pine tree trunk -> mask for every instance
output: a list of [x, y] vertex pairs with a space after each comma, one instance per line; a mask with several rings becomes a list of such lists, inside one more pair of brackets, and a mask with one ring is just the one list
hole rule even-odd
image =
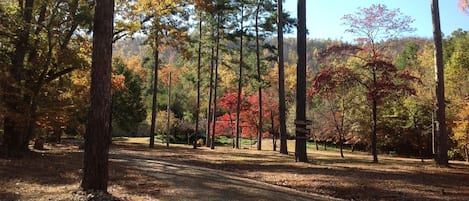
[[[242, 89], [242, 82], [243, 54], [243, 38], [244, 32], [240, 36], [240, 49], [239, 64], [238, 85], [237, 99], [236, 114], [237, 114], [236, 119], [236, 139], [235, 144], [236, 150], [240, 148], [239, 144], [240, 132], [241, 132], [240, 123], [241, 101]], [[243, 32], [244, 26], [243, 27], [244, 19], [244, 3], [241, 8], [241, 24], [240, 28], [242, 32]]]
[[93, 45], [92, 60], [91, 77], [90, 100], [90, 110], [88, 116], [88, 123], [85, 136], [84, 159], [83, 178], [80, 186], [85, 190], [98, 190], [107, 191], [108, 181], [108, 157], [109, 145], [111, 140], [110, 136], [111, 100], [112, 47], [113, 33], [113, 22], [114, 0], [102, 0], [96, 2], [93, 33]]
[[298, 52], [297, 76], [296, 103], [296, 118], [295, 122], [296, 126], [296, 138], [295, 155], [296, 161], [304, 162], [308, 162], [306, 147], [307, 132], [306, 127], [306, 0], [298, 0], [298, 25], [297, 38], [298, 46], [297, 44]]
[[205, 143], [206, 141], [206, 147], [210, 147], [210, 140], [211, 126], [212, 110], [212, 106], [213, 88], [213, 76], [214, 68], [215, 52], [213, 47], [212, 46], [211, 53], [211, 57], [210, 74], [210, 78], [209, 95], [207, 113], [207, 117], [206, 134], [206, 138]]
[[435, 65], [436, 91], [437, 109], [436, 113], [437, 127], [437, 143], [436, 156], [435, 160], [438, 165], [448, 165], [448, 137], [446, 131], [445, 113], [444, 70], [443, 55], [442, 36], [440, 23], [439, 4], [438, 0], [432, 0], [431, 5], [433, 28], [434, 47]]
[[215, 69], [214, 91], [214, 95], [213, 100], [214, 98], [213, 105], [213, 119], [212, 117], [213, 124], [211, 141], [210, 145], [211, 149], [215, 149], [214, 143], [215, 145], [215, 140], [216, 120], [217, 102], [217, 98], [218, 78], [219, 58], [220, 41], [220, 37], [221, 15], [221, 11], [218, 16], [217, 23], [217, 35], [216, 42]]
[[195, 126], [195, 132], [193, 138], [193, 149], [196, 149], [197, 147], [197, 142], [199, 127], [199, 123], [200, 103], [200, 84], [201, 64], [201, 56], [202, 36], [202, 17], [199, 22], [199, 35], [198, 54], [197, 73], [197, 100]]
[[282, 1], [278, 1], [278, 12], [278, 20], [277, 18], [278, 26], [278, 38], [277, 36], [278, 42], [278, 70], [279, 100], [279, 119], [280, 123], [279, 127], [280, 141], [280, 153], [284, 154], [288, 154], [287, 143], [286, 123], [286, 119], [285, 90], [285, 82], [284, 67], [283, 32], [283, 5]]
[[157, 108], [157, 104], [158, 106], [157, 99], [158, 79], [159, 58], [159, 40], [158, 33], [155, 33], [154, 50], [154, 57], [153, 76], [153, 80], [152, 101], [152, 114], [151, 118], [150, 137], [150, 141], [149, 146], [150, 148], [154, 148], [155, 139], [155, 135]]
[[167, 128], [166, 143], [166, 147], [169, 148], [170, 135], [171, 131], [170, 122], [170, 116], [171, 108], [170, 110], [171, 100], [171, 71], [168, 76], [168, 81], [169, 79], [168, 86], [168, 91], [167, 108], [167, 117], [166, 121], [167, 125], [166, 124]]
[[258, 85], [259, 107], [259, 115], [258, 134], [257, 139], [258, 141], [257, 146], [257, 150], [261, 150], [262, 146], [262, 139], [263, 125], [262, 104], [262, 84], [261, 86], [262, 79], [261, 74], [260, 53], [259, 30], [258, 24], [260, 7], [263, 1], [259, 0], [258, 3], [256, 11], [255, 25], [256, 39], [256, 58], [257, 72], [258, 76], [257, 79], [259, 86]]

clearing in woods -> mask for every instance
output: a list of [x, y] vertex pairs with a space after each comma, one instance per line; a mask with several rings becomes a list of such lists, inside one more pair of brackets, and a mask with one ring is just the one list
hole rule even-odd
[[[110, 180], [109, 193], [122, 200], [251, 200], [334, 200], [334, 197], [349, 200], [469, 200], [469, 167], [466, 163], [451, 161], [451, 167], [438, 168], [430, 158], [422, 162], [418, 159], [380, 156], [380, 164], [371, 163], [371, 155], [346, 152], [344, 160], [337, 152], [308, 149], [308, 153], [312, 160], [308, 163], [295, 163], [292, 154], [287, 156], [271, 151], [272, 147], [265, 141], [262, 152], [248, 146], [238, 150], [233, 149], [229, 146], [218, 146], [214, 151], [202, 146], [195, 150], [189, 145], [172, 145], [169, 150], [160, 145], [153, 149], [147, 149], [147, 138], [131, 138], [115, 141], [110, 152]], [[74, 191], [78, 188], [81, 174], [82, 160], [82, 152], [75, 143], [70, 142], [57, 145], [48, 145], [46, 150], [33, 152], [28, 156], [20, 160], [12, 160], [0, 159], [0, 200], [72, 200]], [[293, 154], [294, 146], [293, 140], [289, 145], [289, 151]]]

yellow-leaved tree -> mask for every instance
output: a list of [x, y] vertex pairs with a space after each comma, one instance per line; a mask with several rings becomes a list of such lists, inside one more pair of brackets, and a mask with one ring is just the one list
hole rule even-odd
[[457, 116], [457, 120], [455, 121], [454, 134], [453, 138], [457, 143], [458, 148], [463, 151], [464, 151], [466, 161], [469, 162], [469, 97], [463, 101], [462, 106], [456, 116]]

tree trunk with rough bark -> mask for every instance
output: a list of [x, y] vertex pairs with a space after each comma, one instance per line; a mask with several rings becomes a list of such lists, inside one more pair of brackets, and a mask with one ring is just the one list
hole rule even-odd
[[90, 100], [90, 110], [88, 116], [88, 123], [85, 137], [83, 179], [80, 186], [86, 191], [91, 190], [98, 190], [107, 191], [108, 181], [108, 155], [111, 138], [111, 84], [112, 62], [113, 19], [114, 7], [114, 0], [101, 0], [96, 2], [93, 32], [93, 45], [92, 60], [91, 77]]

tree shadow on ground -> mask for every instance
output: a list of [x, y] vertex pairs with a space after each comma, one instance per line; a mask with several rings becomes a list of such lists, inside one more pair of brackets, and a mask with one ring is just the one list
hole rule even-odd
[[[469, 191], [465, 193], [469, 184], [469, 168], [456, 165], [451, 168], [436, 169], [432, 163], [425, 163], [384, 159], [380, 164], [375, 164], [361, 157], [344, 159], [318, 158], [309, 163], [292, 163], [290, 156], [273, 154], [239, 153], [227, 151], [215, 152], [178, 147], [171, 149], [155, 150], [161, 152], [154, 156], [132, 155], [127, 156], [120, 154], [119, 156], [141, 160], [151, 163], [155, 161], [189, 165], [231, 172], [257, 179], [263, 179], [255, 175], [259, 173], [284, 174], [288, 176], [281, 182], [274, 180], [266, 182], [289, 187], [303, 191], [317, 193], [322, 193], [346, 199], [371, 200], [379, 199], [388, 200], [460, 200], [469, 197]], [[311, 183], [325, 178], [331, 179], [336, 181], [322, 181], [322, 186], [311, 188]], [[205, 159], [206, 154], [211, 155], [219, 154], [218, 158]], [[225, 157], [240, 157], [244, 160], [229, 160]], [[399, 169], [400, 165], [408, 165], [411, 169]], [[295, 180], [308, 180], [301, 183]], [[426, 197], [418, 192], [425, 192]], [[351, 163], [355, 166], [345, 166]], [[259, 156], [264, 157], [259, 160]], [[435, 170], [427, 170], [433, 168]]]
[[0, 190], [0, 198], [1, 200], [10, 201], [19, 201], [21, 199], [19, 195], [15, 193], [9, 192], [5, 192], [2, 190]]

